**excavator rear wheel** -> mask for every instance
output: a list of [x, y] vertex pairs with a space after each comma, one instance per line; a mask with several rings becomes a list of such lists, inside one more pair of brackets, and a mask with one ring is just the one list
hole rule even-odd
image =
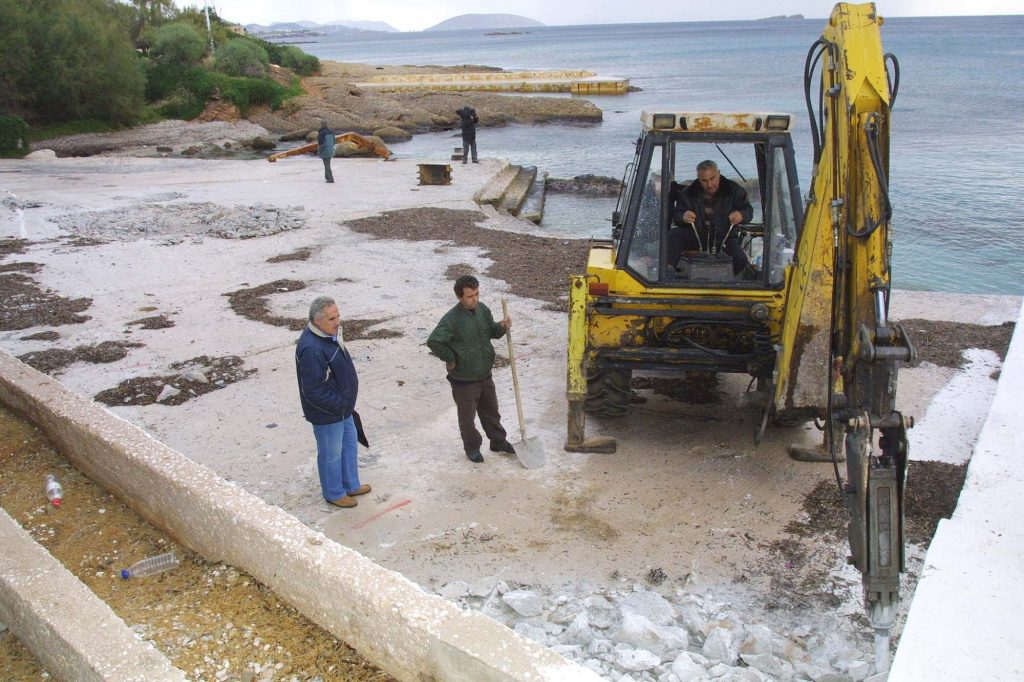
[[597, 369], [588, 373], [587, 382], [587, 395], [584, 405], [584, 410], [590, 414], [607, 417], [620, 417], [628, 414], [631, 397], [631, 371], [624, 370]]

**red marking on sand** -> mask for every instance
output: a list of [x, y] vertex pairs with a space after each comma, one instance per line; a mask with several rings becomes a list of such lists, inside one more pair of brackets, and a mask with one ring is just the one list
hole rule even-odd
[[372, 515], [371, 516], [352, 526], [352, 531], [358, 529], [378, 519], [387, 513], [407, 505], [411, 503], [412, 499], [407, 499], [392, 505], [385, 509]]

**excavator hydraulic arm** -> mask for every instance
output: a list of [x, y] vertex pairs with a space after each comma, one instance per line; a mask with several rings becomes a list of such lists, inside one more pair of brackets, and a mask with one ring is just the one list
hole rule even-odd
[[[808, 53], [805, 82], [814, 146], [812, 183], [796, 258], [787, 276], [787, 304], [778, 359], [773, 407], [777, 416], [825, 418], [827, 440], [834, 454], [842, 431], [848, 474], [840, 487], [849, 511], [850, 561], [862, 572], [867, 612], [876, 632], [889, 633], [899, 592], [900, 573], [904, 568], [903, 503], [908, 451], [906, 429], [913, 424], [895, 408], [898, 367], [913, 359], [914, 351], [902, 327], [888, 321], [891, 243], [891, 211], [888, 182], [890, 113], [898, 82], [898, 63], [881, 49], [880, 19], [873, 3], [836, 5], [823, 34]], [[820, 67], [820, 89], [813, 88], [815, 67]], [[889, 75], [890, 59], [896, 75]]]

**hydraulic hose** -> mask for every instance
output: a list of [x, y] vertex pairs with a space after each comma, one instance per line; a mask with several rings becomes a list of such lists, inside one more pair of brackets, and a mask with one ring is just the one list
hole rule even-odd
[[[889, 84], [889, 106], [891, 110], [894, 106], [899, 87], [900, 77], [900, 73], [899, 62], [896, 56], [892, 53], [885, 53], [883, 59], [886, 66], [886, 72]], [[891, 76], [889, 70], [888, 65], [891, 61], [893, 69]]]
[[[813, 147], [813, 163], [816, 165], [820, 159], [823, 145], [822, 140], [823, 121], [819, 123], [815, 117], [813, 104], [811, 98], [811, 84], [814, 71], [823, 53], [828, 49], [829, 43], [822, 38], [818, 38], [812, 45], [809, 50], [805, 61], [804, 82], [805, 101], [808, 113]], [[821, 116], [823, 100], [823, 90], [819, 87], [819, 98], [818, 105], [819, 117]]]
[[865, 130], [867, 145], [873, 168], [883, 200], [883, 209], [880, 216], [862, 231], [858, 232], [848, 225], [848, 233], [855, 238], [865, 238], [871, 234], [880, 226], [891, 219], [892, 211], [888, 188], [888, 182], [882, 160], [882, 154], [879, 139], [879, 114], [877, 112], [869, 114], [865, 125]]

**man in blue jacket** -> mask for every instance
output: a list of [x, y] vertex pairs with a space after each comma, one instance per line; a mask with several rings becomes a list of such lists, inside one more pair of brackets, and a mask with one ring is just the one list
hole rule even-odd
[[332, 129], [328, 127], [327, 119], [322, 119], [317, 139], [317, 154], [323, 161], [325, 172], [325, 179], [327, 183], [334, 183], [334, 180], [331, 168], [331, 160], [335, 154], [336, 146], [336, 136]]
[[472, 463], [484, 462], [481, 452], [482, 438], [475, 425], [477, 415], [488, 438], [491, 451], [515, 454], [513, 447], [506, 439], [506, 431], [501, 425], [495, 386], [491, 376], [495, 355], [491, 340], [503, 337], [511, 325], [510, 317], [495, 323], [488, 307], [479, 301], [479, 281], [471, 275], [463, 275], [455, 281], [454, 290], [459, 302], [447, 312], [430, 335], [427, 344], [433, 353], [446, 363], [447, 375], [457, 409], [458, 421], [466, 455]]
[[344, 344], [338, 307], [332, 298], [320, 295], [310, 305], [307, 325], [298, 339], [295, 358], [301, 406], [305, 417], [312, 425], [317, 445], [317, 465], [322, 494], [329, 503], [341, 507], [356, 507], [356, 497], [371, 492], [370, 484], [360, 484], [357, 459], [358, 435], [354, 417], [358, 388], [358, 380], [351, 357]]

